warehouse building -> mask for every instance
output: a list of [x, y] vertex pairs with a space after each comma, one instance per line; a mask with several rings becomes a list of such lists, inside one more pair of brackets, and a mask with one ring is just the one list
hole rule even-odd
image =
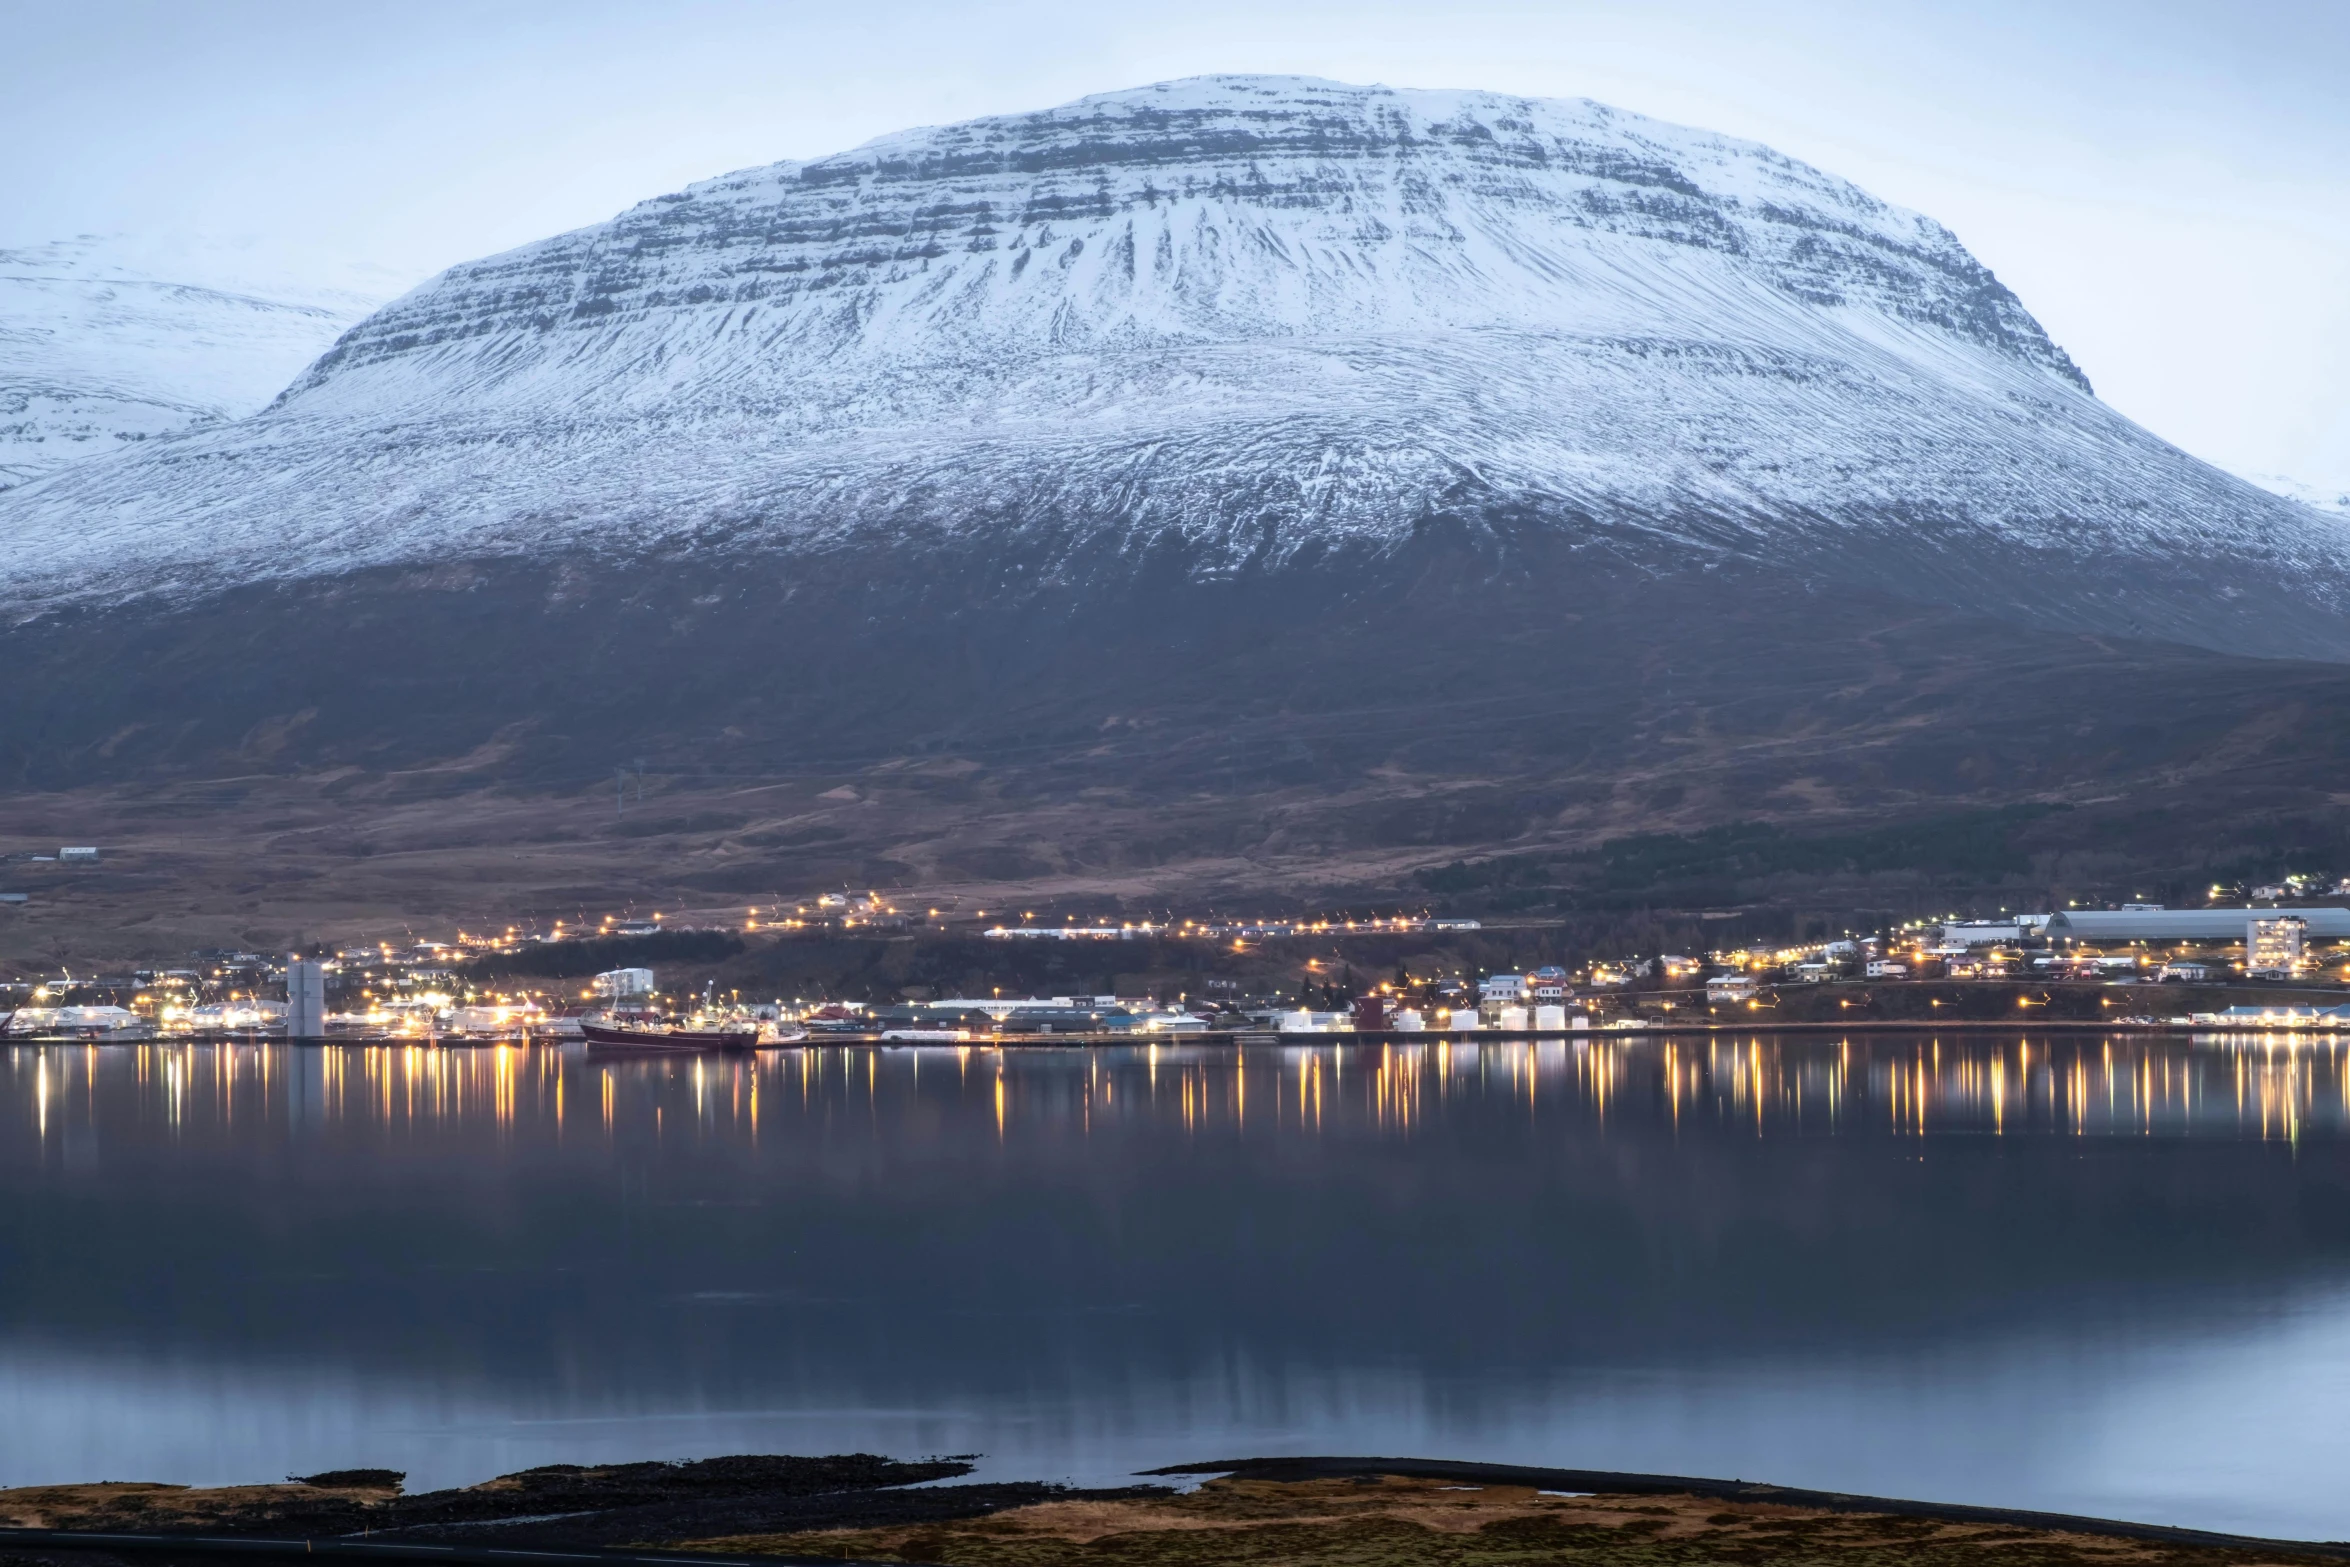
[[2169, 943], [2204, 941], [2247, 942], [2253, 921], [2288, 914], [2302, 922], [2304, 938], [2317, 941], [2350, 939], [2350, 908], [2259, 909], [2247, 907], [2222, 907], [2205, 909], [2069, 910], [2051, 915], [2045, 928], [2049, 940], [2100, 943], [2132, 942]]

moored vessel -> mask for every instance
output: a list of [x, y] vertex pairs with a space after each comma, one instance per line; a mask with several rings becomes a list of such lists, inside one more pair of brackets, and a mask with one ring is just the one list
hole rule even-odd
[[752, 1050], [759, 1038], [755, 1027], [703, 1026], [650, 1021], [623, 1023], [582, 1018], [578, 1028], [590, 1049], [693, 1052], [717, 1050]]

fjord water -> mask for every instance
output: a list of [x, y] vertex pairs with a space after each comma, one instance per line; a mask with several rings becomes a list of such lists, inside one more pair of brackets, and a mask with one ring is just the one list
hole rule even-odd
[[798, 1049], [739, 1059], [592, 1061], [573, 1048], [15, 1047], [0, 1064], [0, 1484], [109, 1477], [226, 1483], [363, 1463], [408, 1469], [416, 1486], [462, 1483], [531, 1464], [755, 1452], [984, 1453], [984, 1474], [1110, 1482], [1146, 1465], [1281, 1452], [1406, 1454], [1710, 1475], [2320, 1538], [2350, 1535], [2350, 1078], [2341, 1049], [2136, 1038], [1912, 1036], [1809, 1042], [1737, 1039], [1396, 1048]]

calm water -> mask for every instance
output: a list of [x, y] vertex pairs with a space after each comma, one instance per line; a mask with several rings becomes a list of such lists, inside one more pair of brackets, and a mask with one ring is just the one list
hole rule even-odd
[[1286, 1451], [1452, 1456], [1729, 1476], [2333, 1539], [2350, 1532], [2350, 1073], [2339, 1049], [2233, 1051], [2179, 1041], [1918, 1038], [1828, 1043], [1627, 1043], [1422, 1049], [802, 1050], [733, 1061], [598, 1062], [556, 1050], [17, 1047], [0, 1055], [0, 1483], [108, 1477], [230, 1482], [360, 1463], [408, 1468], [418, 1485], [463, 1482], [534, 1463], [754, 1451], [984, 1452], [987, 1473], [1106, 1481], [1151, 1464]]

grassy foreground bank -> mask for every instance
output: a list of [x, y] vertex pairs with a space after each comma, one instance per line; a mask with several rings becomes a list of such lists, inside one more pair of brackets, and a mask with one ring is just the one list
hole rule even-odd
[[[737, 1562], [762, 1558], [944, 1564], [948, 1567], [1212, 1567], [1225, 1563], [1341, 1567], [1689, 1567], [1782, 1563], [1840, 1567], [2282, 1567], [2350, 1559], [2350, 1546], [2256, 1540], [2147, 1525], [1793, 1491], [1746, 1482], [1493, 1469], [1425, 1460], [1243, 1460], [1188, 1493], [1157, 1484], [1089, 1491], [1032, 1482], [922, 1485], [970, 1473], [963, 1458], [902, 1463], [866, 1454], [824, 1458], [755, 1457], [536, 1469], [453, 1490], [407, 1495], [394, 1471], [346, 1470], [279, 1484], [209, 1488], [121, 1482], [0, 1489], [0, 1560], [9, 1564], [176, 1560], [187, 1540], [224, 1563], [242, 1559], [242, 1544], [331, 1555], [422, 1549], [458, 1567], [477, 1567], [522, 1553], [691, 1551]], [[17, 1530], [64, 1530], [93, 1538], [24, 1537]]]
[[2036, 1528], [1976, 1519], [1861, 1512], [1683, 1494], [1565, 1494], [1522, 1487], [1385, 1475], [1291, 1481], [1219, 1477], [1186, 1494], [1048, 1500], [972, 1518], [879, 1528], [706, 1538], [683, 1545], [733, 1555], [774, 1554], [971, 1567], [1217, 1567], [1226, 1563], [1308, 1567], [1695, 1567], [1699, 1564], [1817, 1563], [1825, 1567], [2141, 1567], [2243, 1567], [2323, 1558], [2250, 1545], [2213, 1546], [2076, 1529]]

